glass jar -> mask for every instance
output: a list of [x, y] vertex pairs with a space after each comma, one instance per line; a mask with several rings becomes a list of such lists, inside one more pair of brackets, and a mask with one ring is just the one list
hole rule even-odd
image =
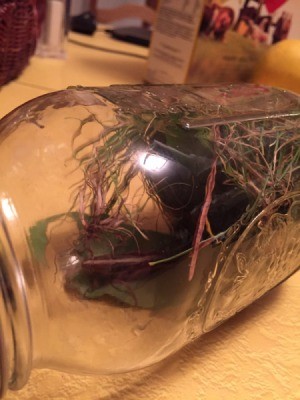
[[300, 265], [300, 109], [298, 96], [281, 90], [253, 85], [203, 86], [156, 85], [99, 88], [74, 87], [37, 98], [21, 106], [0, 121], [0, 296], [1, 394], [8, 388], [17, 389], [25, 384], [32, 368], [52, 368], [73, 372], [105, 374], [126, 372], [156, 363], [241, 310], [295, 272]]

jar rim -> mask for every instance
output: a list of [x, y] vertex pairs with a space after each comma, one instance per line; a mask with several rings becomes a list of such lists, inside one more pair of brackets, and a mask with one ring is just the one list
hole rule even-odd
[[1, 193], [0, 198], [0, 292], [1, 290], [0, 302], [0, 398], [4, 395], [7, 389], [17, 390], [24, 386], [28, 380], [31, 369], [32, 359], [32, 337], [24, 278], [22, 270], [23, 254], [18, 250], [21, 248], [26, 249], [24, 234], [21, 228], [17, 214], [12, 201], [7, 195]]
[[1, 293], [0, 298], [0, 398], [2, 398], [7, 390], [8, 386], [8, 382], [10, 377], [10, 361], [12, 357], [11, 352], [11, 345], [10, 345], [12, 338], [9, 320], [7, 313], [6, 304], [6, 300], [7, 296], [5, 293], [5, 289], [4, 278], [2, 272], [2, 266], [3, 264], [1, 254], [1, 250], [2, 244], [0, 240], [0, 289]]

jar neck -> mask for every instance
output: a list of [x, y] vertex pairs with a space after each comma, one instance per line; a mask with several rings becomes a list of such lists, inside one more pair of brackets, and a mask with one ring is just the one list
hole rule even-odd
[[1, 195], [0, 198], [0, 306], [0, 398], [4, 395], [7, 389], [18, 390], [27, 382], [31, 370], [32, 358], [32, 339], [31, 328], [26, 291], [26, 287], [23, 273], [24, 269], [22, 264], [28, 260], [25, 236], [21, 228], [13, 205], [11, 201], [8, 197]]

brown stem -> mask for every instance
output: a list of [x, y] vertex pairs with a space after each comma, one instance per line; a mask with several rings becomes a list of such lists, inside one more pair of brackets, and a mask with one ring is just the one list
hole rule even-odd
[[207, 179], [206, 188], [205, 198], [200, 217], [198, 222], [198, 226], [195, 237], [189, 273], [189, 281], [191, 281], [194, 275], [195, 270], [199, 251], [201, 247], [201, 242], [209, 210], [212, 200], [212, 193], [214, 189], [215, 183], [216, 172], [217, 162], [217, 158], [215, 158], [212, 165], [210, 173]]

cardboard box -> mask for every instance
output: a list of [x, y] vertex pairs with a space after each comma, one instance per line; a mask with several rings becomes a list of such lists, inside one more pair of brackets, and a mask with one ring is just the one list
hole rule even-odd
[[294, 0], [160, 0], [152, 37], [146, 79], [149, 83], [203, 83], [236, 82], [249, 81], [256, 64], [267, 47], [283, 39], [300, 37], [300, 0]]

